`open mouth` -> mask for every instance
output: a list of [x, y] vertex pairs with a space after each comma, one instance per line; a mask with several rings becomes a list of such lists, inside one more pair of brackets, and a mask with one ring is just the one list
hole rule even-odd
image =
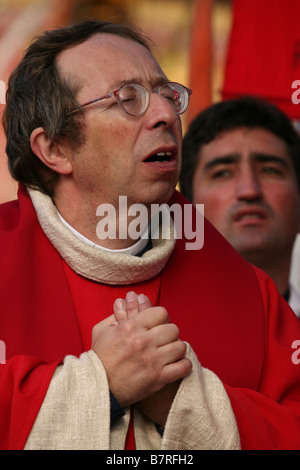
[[260, 214], [258, 213], [245, 213], [237, 218], [237, 221], [241, 221], [245, 219], [255, 219], [255, 220], [259, 219], [261, 220], [265, 218]]
[[266, 211], [260, 208], [254, 208], [250, 209], [245, 208], [245, 209], [238, 210], [235, 214], [233, 218], [234, 222], [249, 224], [261, 223], [267, 219], [268, 215]]
[[153, 155], [152, 155], [144, 160], [147, 163], [153, 162], [164, 163], [170, 162], [173, 158], [172, 157], [172, 153], [168, 151], [167, 152], [161, 151], [163, 152], [159, 152]]

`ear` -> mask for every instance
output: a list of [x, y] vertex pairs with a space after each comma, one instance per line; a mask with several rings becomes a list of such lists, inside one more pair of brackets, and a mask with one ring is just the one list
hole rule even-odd
[[48, 167], [54, 171], [60, 174], [70, 174], [72, 171], [72, 164], [68, 154], [67, 150], [64, 145], [48, 138], [43, 128], [40, 127], [35, 129], [32, 133], [30, 139], [31, 148], [34, 154]]

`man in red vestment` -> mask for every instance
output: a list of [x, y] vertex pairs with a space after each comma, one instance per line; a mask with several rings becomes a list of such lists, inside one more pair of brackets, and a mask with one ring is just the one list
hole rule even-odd
[[[1, 308], [0, 337], [6, 347], [6, 360], [0, 369], [0, 440], [2, 449], [177, 449], [300, 449], [300, 424], [299, 323], [269, 277], [243, 260], [206, 220], [204, 224], [204, 243], [196, 243], [203, 226], [203, 217], [175, 189], [181, 165], [181, 115], [187, 108], [190, 91], [182, 85], [169, 81], [152, 55], [147, 41], [137, 32], [124, 26], [93, 20], [44, 34], [31, 45], [9, 81], [4, 119], [10, 172], [20, 182], [18, 200], [2, 205], [0, 210]], [[135, 226], [137, 211], [146, 212], [146, 233]], [[121, 210], [122, 197], [126, 197], [127, 211]], [[115, 234], [110, 220], [116, 221]], [[197, 230], [189, 230], [192, 221]]]
[[252, 96], [244, 96], [217, 103], [205, 109], [194, 119], [184, 137], [182, 155], [183, 162], [180, 177], [181, 193], [190, 201], [196, 205], [200, 200], [205, 206], [205, 216], [244, 258], [264, 271], [273, 279], [279, 291], [286, 299], [298, 317], [300, 317], [300, 296], [290, 277], [293, 250], [295, 241], [300, 229], [300, 138], [289, 117], [271, 103], [261, 98]]

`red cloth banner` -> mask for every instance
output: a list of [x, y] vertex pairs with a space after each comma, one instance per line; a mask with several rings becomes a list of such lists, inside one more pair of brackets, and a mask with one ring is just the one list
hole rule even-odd
[[274, 103], [293, 119], [300, 119], [300, 29], [299, 25], [300, 15], [300, 0], [289, 0], [285, 3], [280, 0], [233, 0], [233, 21], [225, 69], [223, 91], [223, 99], [245, 94], [249, 94], [263, 97]]

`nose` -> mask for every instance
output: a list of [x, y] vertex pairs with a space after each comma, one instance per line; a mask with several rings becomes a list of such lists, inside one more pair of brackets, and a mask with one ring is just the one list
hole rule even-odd
[[146, 123], [149, 128], [156, 128], [161, 126], [168, 127], [172, 127], [180, 118], [176, 113], [172, 104], [164, 97], [153, 91], [150, 95], [150, 100], [148, 108], [146, 114]]
[[242, 200], [251, 201], [258, 200], [262, 199], [263, 195], [261, 184], [259, 178], [256, 174], [254, 170], [249, 168], [241, 171], [240, 175], [237, 182], [236, 189], [236, 196], [238, 200]]

